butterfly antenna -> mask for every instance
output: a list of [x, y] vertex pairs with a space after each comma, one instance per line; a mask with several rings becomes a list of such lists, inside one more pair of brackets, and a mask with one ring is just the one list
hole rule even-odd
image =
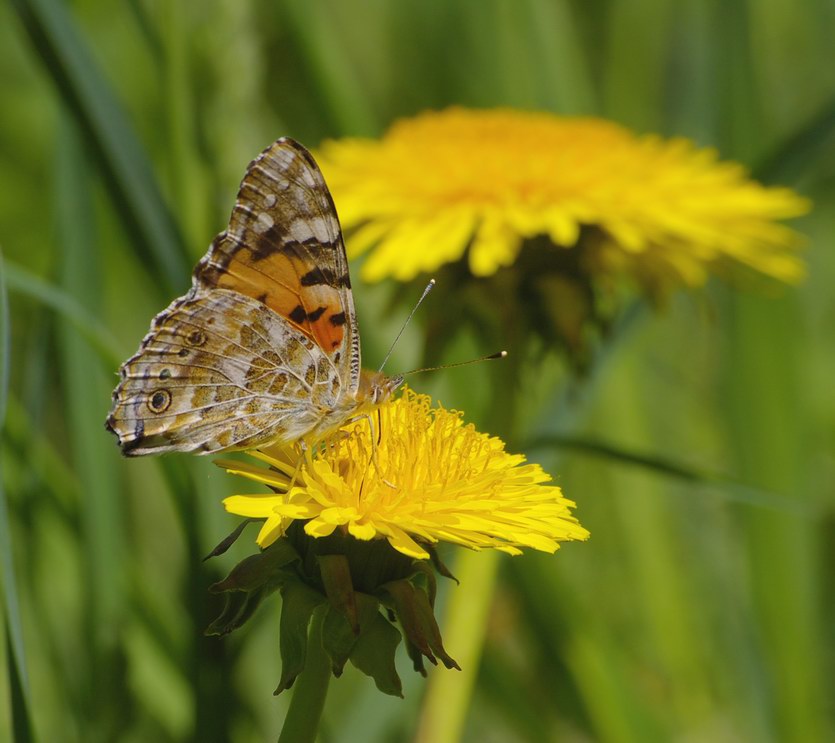
[[507, 356], [507, 351], [500, 351], [495, 353], [474, 359], [454, 363], [445, 365], [416, 369], [405, 373], [401, 376], [406, 376], [417, 373], [431, 371], [453, 368], [491, 360], [502, 359]]
[[378, 370], [381, 372], [391, 355], [397, 343], [417, 310], [434, 286], [436, 282], [433, 277], [427, 284], [421, 296], [411, 311], [391, 345]]

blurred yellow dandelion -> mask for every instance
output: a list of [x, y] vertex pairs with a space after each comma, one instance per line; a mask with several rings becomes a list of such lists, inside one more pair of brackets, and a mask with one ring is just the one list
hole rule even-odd
[[415, 559], [430, 557], [423, 545], [446, 541], [476, 549], [492, 548], [519, 555], [521, 546], [554, 553], [562, 541], [587, 539], [588, 533], [570, 512], [575, 503], [565, 499], [559, 487], [547, 484], [551, 479], [538, 465], [525, 462], [524, 456], [507, 454], [501, 440], [476, 431], [473, 426], [464, 424], [461, 413], [431, 406], [430, 398], [407, 389], [402, 396], [381, 406], [375, 453], [372, 458], [372, 435], [367, 420], [356, 421], [333, 434], [319, 446], [308, 448], [303, 465], [296, 471], [297, 454], [295, 448], [274, 448], [250, 454], [270, 465], [270, 469], [228, 460], [217, 462], [228, 471], [268, 485], [274, 492], [266, 494], [236, 495], [223, 501], [227, 510], [238, 515], [266, 519], [256, 541], [264, 548], [279, 538], [294, 519], [305, 520], [305, 532], [312, 537], [324, 537], [339, 529], [361, 541], [384, 537], [397, 550]]
[[577, 245], [585, 229], [594, 231], [594, 249], [585, 264], [590, 274], [628, 272], [642, 279], [698, 286], [706, 280], [708, 273], [731, 261], [783, 281], [794, 282], [803, 276], [803, 265], [796, 254], [800, 236], [774, 221], [797, 216], [809, 210], [809, 202], [786, 188], [767, 188], [748, 177], [742, 165], [719, 161], [714, 150], [697, 148], [688, 140], [636, 135], [615, 123], [593, 118], [571, 118], [506, 109], [472, 110], [454, 108], [397, 122], [381, 140], [349, 139], [324, 143], [318, 157], [349, 237], [348, 248], [353, 255], [369, 252], [362, 276], [371, 281], [390, 276], [403, 281], [466, 257], [471, 273], [485, 277], [514, 262], [525, 240], [544, 234], [554, 246], [568, 248]]

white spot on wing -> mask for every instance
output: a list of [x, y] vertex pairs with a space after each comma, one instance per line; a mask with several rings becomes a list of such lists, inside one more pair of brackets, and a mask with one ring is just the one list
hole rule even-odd
[[274, 226], [274, 219], [268, 212], [261, 212], [253, 224], [253, 228], [256, 233], [261, 234], [266, 232]]
[[266, 162], [267, 163], [258, 163], [252, 168], [253, 172], [257, 172], [264, 178], [271, 182], [273, 190], [284, 191], [289, 187], [290, 182], [283, 174], [283, 168], [280, 166], [277, 167], [273, 164]]
[[329, 225], [327, 221], [319, 216], [307, 218], [300, 218], [293, 221], [289, 226], [288, 232], [295, 241], [303, 242], [312, 238], [324, 243], [331, 242], [333, 231], [329, 229]]

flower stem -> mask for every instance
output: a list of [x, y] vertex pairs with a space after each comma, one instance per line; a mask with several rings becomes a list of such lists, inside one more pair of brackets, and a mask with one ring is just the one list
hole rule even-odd
[[454, 743], [461, 738], [476, 681], [493, 598], [500, 554], [493, 550], [478, 552], [460, 550], [453, 570], [461, 583], [450, 594], [443, 624], [444, 642], [453, 652], [462, 669], [461, 673], [433, 673], [430, 677], [416, 736], [415, 743]]
[[314, 612], [309, 629], [307, 651], [304, 669], [297, 678], [294, 687], [293, 694], [278, 743], [315, 743], [331, 675], [331, 664], [322, 644], [322, 629], [325, 613], [321, 608]]

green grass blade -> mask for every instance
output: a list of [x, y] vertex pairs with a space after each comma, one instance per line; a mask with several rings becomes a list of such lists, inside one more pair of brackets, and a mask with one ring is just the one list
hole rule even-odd
[[531, 419], [537, 422], [528, 429], [535, 435], [550, 435], [575, 431], [582, 425], [601, 388], [611, 376], [614, 363], [649, 318], [649, 305], [641, 299], [632, 301], [618, 316], [605, 341], [596, 351], [591, 368], [580, 384], [562, 384], [555, 388], [551, 399], [537, 410], [530, 411]]
[[7, 271], [3, 256], [2, 249], [0, 249], [0, 431], [5, 419], [6, 403], [8, 395], [11, 360], [11, 327], [8, 300], [7, 285]]
[[642, 131], [661, 130], [664, 116], [665, 48], [671, 27], [671, 17], [675, 6], [663, 0], [635, 0], [631, 2], [615, 2], [608, 4], [606, 36], [603, 47], [594, 50], [608, 60], [617, 60], [616, 64], [610, 63], [604, 67], [602, 79], [602, 113], [626, 125]]
[[[508, 584], [518, 597], [524, 624], [538, 660], [531, 672], [529, 699], [542, 695], [548, 702], [545, 709], [540, 708], [539, 714], [586, 719], [591, 730], [590, 739], [604, 743], [653, 742], [667, 739], [641, 699], [641, 685], [632, 683], [628, 658], [630, 650], [611, 628], [609, 616], [601, 612], [589, 612], [582, 597], [565, 577], [566, 571], [555, 566], [551, 555], [529, 554], [507, 563]], [[563, 666], [576, 680], [576, 688], [567, 689], [559, 684], [560, 670]], [[536, 670], [549, 669], [549, 673], [539, 674]]]
[[[471, 91], [468, 96], [474, 104], [483, 106], [510, 105], [526, 109], [545, 109], [568, 113], [590, 113], [596, 105], [588, 68], [577, 34], [573, 16], [568, 3], [537, 0], [486, 0], [478, 4], [463, 4], [460, 27], [450, 30], [447, 19], [438, 18], [437, 26], [445, 29], [447, 46], [457, 50], [459, 55], [453, 62], [467, 71], [461, 80]], [[438, 74], [442, 76], [450, 74], [441, 69]]]
[[28, 712], [28, 707], [25, 683], [20, 673], [21, 669], [16, 660], [16, 656], [11, 635], [5, 633], [7, 666], [10, 688], [9, 692], [11, 712], [11, 739], [17, 743], [27, 743], [35, 740]]
[[835, 141], [835, 95], [825, 105], [791, 135], [780, 142], [754, 167], [754, 174], [760, 181], [790, 185], [808, 176], [824, 155], [831, 152]]
[[681, 480], [696, 485], [718, 487], [720, 492], [730, 500], [755, 506], [796, 514], [812, 515], [812, 509], [809, 504], [802, 503], [775, 492], [739, 482], [726, 475], [702, 470], [659, 456], [631, 451], [599, 440], [563, 435], [552, 435], [536, 439], [523, 448], [527, 451], [546, 448], [566, 449], [619, 463], [642, 468], [661, 475]]
[[326, 3], [319, 2], [311, 3], [304, 0], [285, 0], [281, 5], [285, 20], [291, 25], [293, 34], [297, 37], [318, 89], [311, 92], [323, 102], [335, 127], [334, 133], [368, 136], [377, 132], [377, 123], [367, 104], [367, 97], [356, 67], [346, 53], [343, 31], [335, 24], [335, 11], [329, 11]]
[[712, 5], [712, 21], [715, 32], [715, 45], [714, 86], [718, 115], [716, 120], [715, 141], [723, 155], [748, 163], [761, 156], [761, 149], [768, 136], [760, 83], [761, 68], [756, 64], [752, 38], [752, 18], [754, 14], [752, 4], [741, 0]]
[[83, 497], [83, 486], [78, 477], [66, 460], [63, 453], [33, 417], [19, 398], [13, 394], [8, 394], [4, 433], [5, 451], [10, 460], [16, 461], [18, 467], [31, 473], [37, 488], [42, 489], [44, 502], [59, 512], [64, 522], [71, 528], [80, 503]]
[[537, 76], [542, 94], [542, 102], [554, 110], [567, 114], [592, 114], [598, 107], [597, 96], [592, 80], [590, 67], [577, 28], [577, 21], [568, 2], [554, 2], [550, 0], [528, 0], [529, 26], [529, 38], [533, 39], [532, 53], [535, 59]]
[[[766, 679], [777, 737], [782, 740], [825, 740], [831, 737], [831, 724], [824, 713], [828, 696], [827, 673], [822, 652], [826, 633], [817, 614], [825, 584], [815, 572], [825, 567], [814, 563], [820, 556], [818, 541], [824, 533], [817, 522], [785, 518], [781, 513], [751, 509], [741, 514], [740, 533], [751, 567], [752, 634], [758, 640], [760, 675]], [[805, 401], [802, 339], [798, 332], [799, 307], [794, 296], [779, 301], [731, 294], [728, 298], [731, 320], [726, 332], [725, 362], [733, 371], [726, 391], [728, 436], [736, 467], [745, 479], [782, 490], [801, 503], [820, 502], [820, 487], [809, 475], [809, 421], [802, 416]]]
[[[667, 496], [668, 484], [638, 469], [622, 469], [616, 474], [618, 492], [630, 493], [628, 498], [612, 498], [611, 524], [615, 525], [630, 579], [630, 599], [637, 604], [636, 616], [651, 639], [647, 649], [663, 675], [676, 681], [666, 699], [666, 707], [659, 717], [667, 717], [688, 728], [699, 724], [711, 697], [706, 635], [694, 590], [694, 566], [681, 560], [681, 542], [675, 521], [682, 501], [674, 501]], [[616, 436], [635, 441], [651, 439], [653, 423], [646, 414], [654, 391], [648, 383], [640, 354], [624, 357], [616, 382], [605, 391], [605, 397], [598, 399], [597, 416], [605, 415], [606, 425]], [[607, 535], [589, 524], [592, 535], [605, 540]]]
[[65, 5], [57, 0], [12, 0], [24, 24], [35, 51], [45, 65], [60, 95], [78, 121], [112, 188], [114, 199], [137, 251], [155, 267], [159, 280], [171, 294], [181, 290], [190, 265], [177, 229], [149, 167], [147, 157], [122, 107], [107, 82]]
[[6, 267], [6, 279], [8, 288], [36, 300], [53, 310], [63, 319], [70, 322], [96, 350], [109, 367], [118, 367], [122, 360], [121, 355], [118, 350], [119, 344], [109, 331], [93, 313], [89, 311], [71, 295], [61, 288], [36, 276], [25, 269], [8, 263]]
[[11, 711], [14, 740], [23, 742], [34, 740], [31, 725], [28, 677], [26, 667], [25, 651], [13, 559], [8, 507], [5, 494], [2, 457], [4, 449], [2, 445], [9, 384], [11, 348], [9, 309], [2, 251], [0, 254], [0, 559], [2, 565], [3, 627], [7, 648], [7, 670], [11, 695]]
[[7, 284], [6, 264], [3, 258], [3, 251], [0, 249], [0, 430], [2, 430], [3, 422], [6, 418], [6, 400], [9, 394], [9, 370], [11, 366], [12, 347], [11, 330], [11, 323], [9, 313], [9, 296], [6, 288]]
[[[111, 685], [103, 693], [98, 679], [118, 673], [124, 650], [122, 632], [128, 601], [125, 583], [125, 535], [120, 526], [125, 523], [116, 466], [118, 454], [103, 426], [112, 385], [110, 374], [70, 322], [58, 323], [58, 345], [69, 452], [73, 467], [84, 486], [84, 496], [80, 505], [81, 537], [84, 555], [82, 563], [84, 594], [82, 623], [91, 638], [84, 701], [87, 715], [94, 716], [102, 696], [113, 709], [130, 707], [128, 688]], [[85, 156], [86, 151], [72, 120], [66, 120], [61, 127], [56, 160], [56, 223], [61, 242], [61, 280], [65, 291], [94, 314], [101, 307], [104, 284], [100, 272], [102, 261], [94, 227], [92, 196], [92, 165]], [[105, 718], [108, 724], [118, 725], [118, 721]]]
[[453, 570], [461, 584], [450, 595], [446, 609], [443, 630], [445, 647], [452, 648], [462, 670], [453, 677], [439, 677], [429, 684], [423, 702], [423, 709], [415, 739], [419, 743], [455, 743], [460, 740], [477, 681], [483, 645], [487, 631], [500, 555], [494, 551], [476, 552], [463, 551], [457, 555]]
[[203, 245], [211, 225], [207, 208], [210, 201], [207, 187], [210, 181], [202, 171], [202, 164], [197, 151], [199, 136], [195, 126], [200, 117], [193, 104], [195, 86], [189, 56], [193, 43], [191, 36], [193, 25], [189, 6], [179, 3], [167, 3], [162, 6], [159, 20], [165, 62], [163, 75], [167, 117], [167, 169], [172, 198], [177, 205], [177, 221], [189, 245]]

